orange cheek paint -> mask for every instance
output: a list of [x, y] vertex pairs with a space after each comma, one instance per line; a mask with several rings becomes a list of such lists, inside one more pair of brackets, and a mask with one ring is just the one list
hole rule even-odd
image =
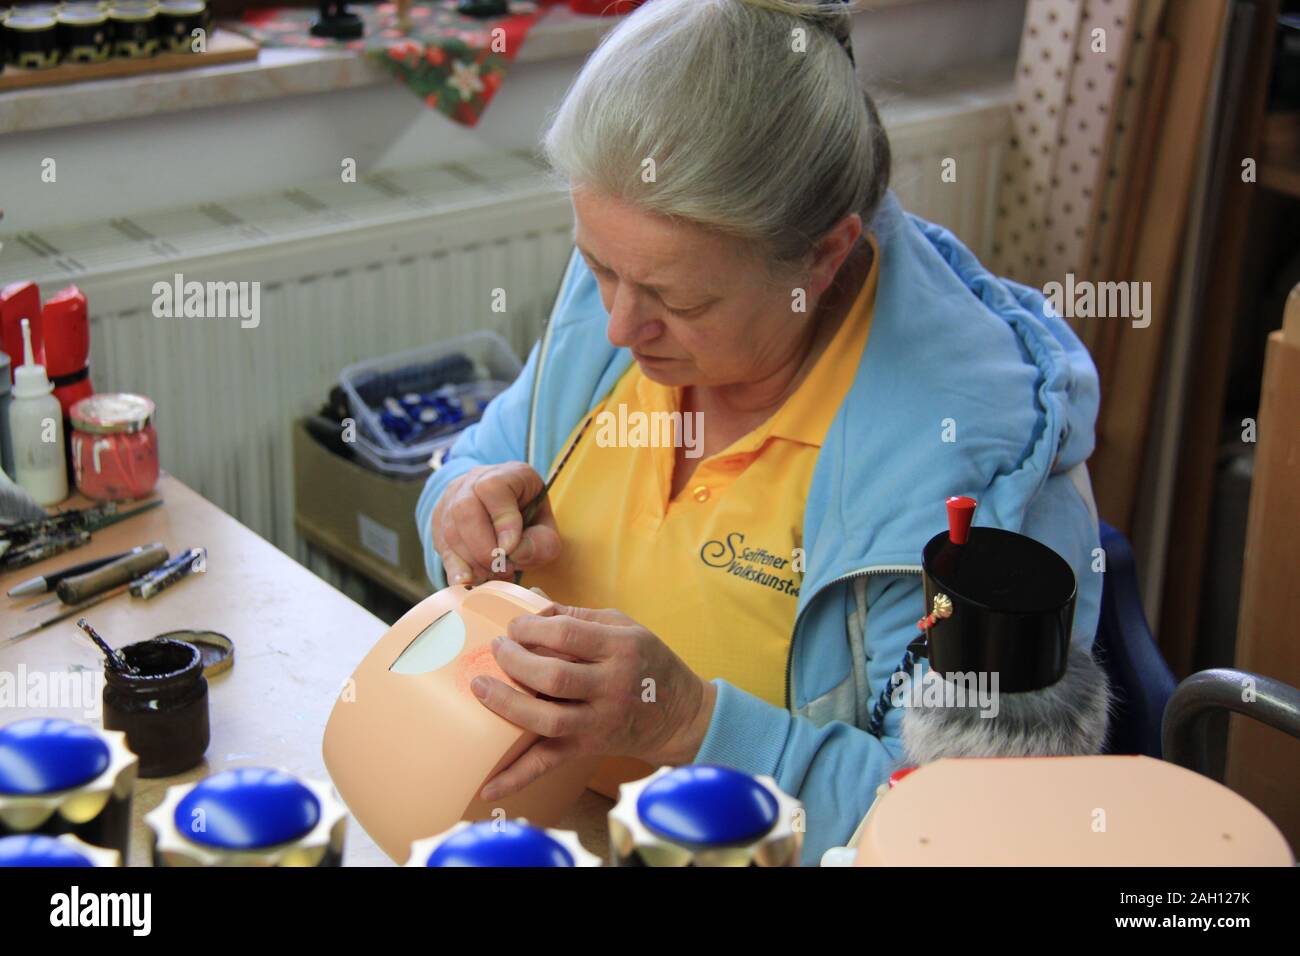
[[504, 673], [495, 660], [490, 644], [487, 644], [462, 654], [457, 663], [456, 681], [459, 688], [464, 692], [472, 696], [470, 685], [475, 677], [482, 675], [496, 678], [510, 686], [518, 688], [518, 684]]

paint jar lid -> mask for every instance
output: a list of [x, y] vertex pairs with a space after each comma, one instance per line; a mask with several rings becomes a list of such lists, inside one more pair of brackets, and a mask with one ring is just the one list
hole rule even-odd
[[3, 17], [7, 21], [14, 18], [37, 17], [46, 17], [53, 18], [59, 8], [59, 4], [49, 3], [39, 3], [35, 4], [18, 4], [4, 12]]
[[204, 0], [163, 0], [158, 5], [158, 13], [174, 16], [190, 16], [202, 14], [207, 6]]
[[225, 635], [214, 631], [184, 629], [159, 634], [155, 639], [166, 639], [186, 642], [199, 649], [202, 660], [202, 673], [205, 678], [209, 678], [228, 670], [233, 665], [234, 647], [233, 641]]
[[46, 820], [55, 815], [76, 823], [88, 819], [87, 812], [103, 806], [112, 797], [120, 799], [130, 795], [137, 777], [138, 757], [128, 749], [124, 732], [100, 730], [58, 718], [28, 718], [0, 727], [0, 820], [8, 821], [7, 812], [17, 813], [21, 819], [33, 818]]
[[74, 428], [84, 433], [99, 434], [139, 432], [151, 423], [155, 410], [155, 404], [147, 397], [130, 393], [98, 393], [82, 399], [74, 404], [69, 412], [69, 417]]
[[12, 13], [4, 19], [4, 25], [7, 29], [18, 32], [42, 32], [54, 29], [56, 22], [53, 10], [49, 13]]
[[442, 834], [414, 842], [406, 865], [416, 867], [557, 867], [600, 866], [600, 859], [584, 849], [573, 832], [544, 829], [532, 825], [523, 820], [486, 820], [473, 823], [462, 821]]
[[64, 867], [84, 868], [93, 867], [120, 867], [120, 855], [114, 850], [92, 846], [69, 834], [64, 834], [56, 838], [42, 834], [23, 834], [0, 838], [0, 868], [19, 867], [41, 868]]
[[259, 767], [245, 767], [222, 771], [197, 782], [170, 787], [162, 803], [143, 818], [154, 834], [156, 862], [161, 865], [321, 865], [327, 858], [337, 864], [341, 857], [347, 811], [326, 785], [279, 770]]
[[92, 5], [82, 5], [74, 7], [66, 6], [57, 13], [57, 22], [73, 26], [91, 26], [107, 23], [107, 15], [103, 10]]
[[110, 20], [118, 20], [130, 22], [136, 22], [151, 21], [155, 19], [157, 14], [157, 7], [152, 4], [136, 4], [116, 3], [108, 9], [108, 16]]
[[796, 866], [802, 841], [802, 810], [798, 801], [783, 793], [770, 777], [754, 777], [728, 767], [709, 765], [689, 765], [676, 768], [662, 768], [645, 779], [620, 786], [620, 799], [609, 815], [611, 842], [618, 865], [737, 865]]

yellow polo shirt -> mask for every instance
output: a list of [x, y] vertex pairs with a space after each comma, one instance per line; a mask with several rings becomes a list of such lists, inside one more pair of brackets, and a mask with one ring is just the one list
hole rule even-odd
[[[550, 565], [522, 573], [521, 585], [540, 588], [555, 601], [569, 605], [618, 609], [660, 637], [703, 679], [721, 678], [775, 705], [784, 707], [787, 658], [804, 567], [799, 555], [806, 498], [823, 438], [854, 380], [870, 328], [876, 289], [878, 255], [856, 301], [808, 376], [772, 417], [724, 450], [702, 460], [678, 496], [669, 498], [676, 450], [666, 446], [673, 433], [647, 414], [680, 412], [681, 390], [652, 382], [633, 364], [606, 398], [548, 495], [564, 546], [561, 556]], [[699, 437], [684, 428], [678, 435], [687, 440]]]

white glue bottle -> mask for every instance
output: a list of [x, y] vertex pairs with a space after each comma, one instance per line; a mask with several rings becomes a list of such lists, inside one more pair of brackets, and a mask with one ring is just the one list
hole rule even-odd
[[35, 363], [32, 346], [29, 319], [23, 318], [21, 324], [25, 363], [14, 371], [14, 383], [9, 411], [9, 427], [14, 459], [14, 480], [29, 493], [39, 505], [52, 505], [69, 496], [64, 451], [62, 410], [59, 402], [52, 394], [53, 389], [44, 367]]

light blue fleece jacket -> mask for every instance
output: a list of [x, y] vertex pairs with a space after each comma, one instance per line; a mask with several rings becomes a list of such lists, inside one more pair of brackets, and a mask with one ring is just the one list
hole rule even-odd
[[[1046, 543], [1070, 562], [1079, 581], [1073, 640], [1090, 648], [1098, 618], [1102, 580], [1091, 569], [1099, 531], [1084, 463], [1093, 449], [1099, 390], [1096, 371], [1083, 346], [1063, 320], [1045, 314], [1041, 293], [991, 275], [950, 232], [904, 212], [890, 193], [870, 226], [879, 243], [879, 278], [872, 329], [853, 384], [825, 436], [806, 501], [803, 527], [806, 561], [788, 662], [786, 710], [718, 680], [716, 711], [696, 760], [772, 776], [807, 809], [803, 863], [816, 863], [826, 848], [846, 843], [900, 756], [900, 710], [889, 711], [880, 739], [865, 732], [874, 700], [917, 633], [916, 622], [925, 612], [919, 565], [923, 545], [946, 526], [945, 498], [963, 493], [978, 499], [975, 523], [1019, 531]], [[522, 459], [546, 475], [574, 427], [601, 401], [632, 362], [630, 352], [610, 346], [596, 281], [576, 252], [570, 260], [546, 329], [517, 381], [490, 405], [480, 423], [465, 432], [419, 497], [416, 514], [431, 582], [445, 586], [441, 561], [430, 545], [431, 512], [446, 485], [476, 465]]]

